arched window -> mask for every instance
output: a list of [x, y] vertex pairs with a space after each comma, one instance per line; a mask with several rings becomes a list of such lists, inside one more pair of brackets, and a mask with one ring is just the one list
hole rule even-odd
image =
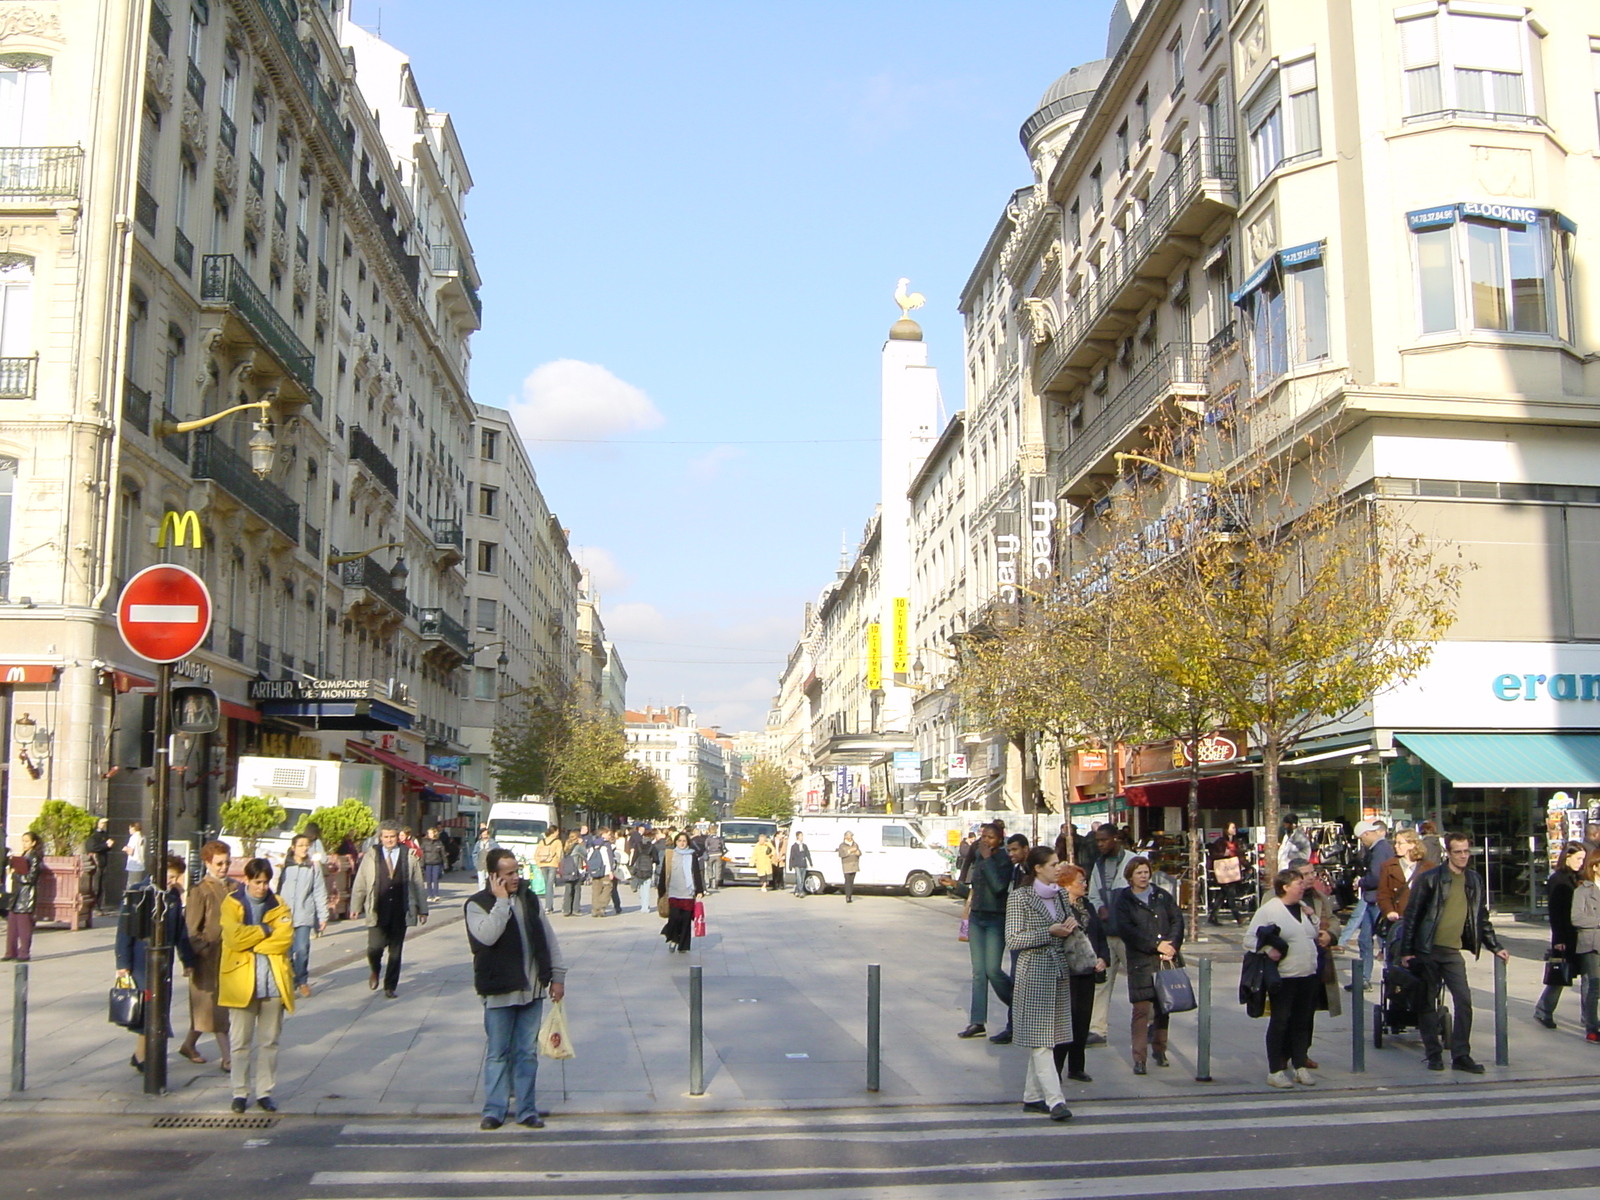
[[0, 146], [13, 147], [41, 146], [45, 144], [48, 126], [50, 81], [50, 61], [46, 59], [30, 55], [0, 55]]

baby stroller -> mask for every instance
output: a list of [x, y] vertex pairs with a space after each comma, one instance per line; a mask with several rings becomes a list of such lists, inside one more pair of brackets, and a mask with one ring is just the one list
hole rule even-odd
[[[1398, 946], [1400, 925], [1397, 921], [1384, 935], [1385, 958], [1379, 1002], [1373, 1008], [1373, 1041], [1375, 1048], [1383, 1048], [1386, 1038], [1405, 1033], [1420, 1026], [1420, 1013], [1426, 1010], [1437, 995], [1442, 981], [1432, 980], [1433, 995], [1429, 995], [1430, 982], [1421, 971], [1414, 971], [1400, 964]], [[1451, 1040], [1452, 1016], [1448, 1008], [1442, 1014], [1440, 1034], [1442, 1044], [1449, 1047]]]

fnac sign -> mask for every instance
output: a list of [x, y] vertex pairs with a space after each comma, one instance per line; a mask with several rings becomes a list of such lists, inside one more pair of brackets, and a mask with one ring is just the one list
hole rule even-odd
[[192, 546], [197, 549], [203, 548], [203, 536], [200, 518], [195, 511], [190, 510], [180, 513], [169, 510], [164, 514], [158, 535], [157, 548], [165, 548], [169, 543], [169, 533], [173, 547], [184, 547], [186, 536], [191, 540]]

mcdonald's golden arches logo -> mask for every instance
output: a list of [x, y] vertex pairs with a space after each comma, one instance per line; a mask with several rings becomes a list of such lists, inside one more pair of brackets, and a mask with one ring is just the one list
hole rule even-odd
[[203, 548], [203, 536], [200, 518], [195, 511], [190, 510], [180, 513], [169, 510], [164, 514], [158, 535], [157, 548], [163, 548], [168, 545], [169, 531], [171, 536], [171, 545], [178, 547], [185, 546], [186, 530], [193, 548]]

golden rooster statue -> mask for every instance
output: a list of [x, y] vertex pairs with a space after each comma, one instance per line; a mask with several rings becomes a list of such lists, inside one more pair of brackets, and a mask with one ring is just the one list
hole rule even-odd
[[925, 296], [919, 292], [907, 292], [909, 282], [908, 278], [899, 278], [894, 295], [895, 301], [902, 311], [902, 319], [909, 319], [912, 311], [925, 305], [926, 301]]

